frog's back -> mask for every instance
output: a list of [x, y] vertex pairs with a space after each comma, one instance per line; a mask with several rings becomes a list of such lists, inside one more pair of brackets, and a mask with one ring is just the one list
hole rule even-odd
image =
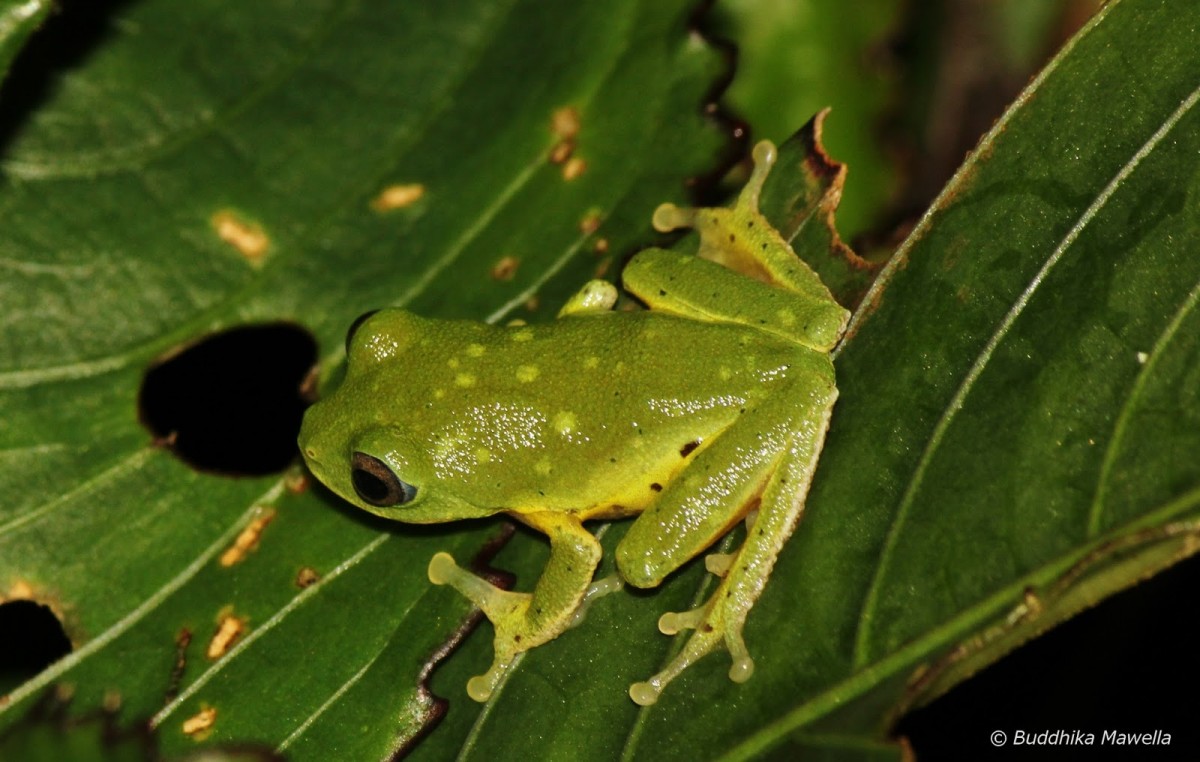
[[570, 509], [600, 515], [634, 511], [653, 497], [654, 485], [668, 482], [694, 449], [729, 426], [740, 415], [785, 384], [799, 354], [815, 352], [742, 326], [690, 320], [652, 312], [612, 312], [564, 318], [547, 324], [515, 327], [488, 326], [464, 321], [424, 321], [419, 340], [395, 358], [399, 367], [387, 379], [406, 379], [392, 393], [393, 404], [406, 409], [412, 436], [427, 443], [432, 470], [467, 489], [482, 491], [471, 500], [499, 499], [514, 507]]

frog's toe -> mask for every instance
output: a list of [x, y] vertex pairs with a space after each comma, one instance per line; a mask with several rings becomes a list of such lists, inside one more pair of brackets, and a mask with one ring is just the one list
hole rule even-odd
[[484, 612], [494, 624], [499, 619], [519, 619], [528, 603], [529, 594], [512, 592], [500, 589], [473, 573], [458, 566], [451, 555], [441, 551], [433, 556], [427, 570], [428, 579], [435, 585], [450, 585]]
[[663, 203], [657, 207], [652, 216], [652, 226], [659, 232], [668, 232], [682, 228], [693, 227], [695, 223], [697, 213], [697, 209], [679, 207], [670, 203]]
[[662, 691], [663, 684], [653, 677], [651, 680], [635, 683], [630, 686], [629, 691], [630, 698], [637, 704], [641, 706], [649, 706], [655, 704]]
[[743, 683], [749, 680], [754, 671], [754, 660], [750, 657], [740, 632], [730, 632], [726, 634], [726, 646], [732, 658], [732, 663], [728, 675], [730, 680], [737, 683]]
[[667, 635], [674, 635], [685, 629], [694, 629], [703, 621], [706, 611], [705, 606], [685, 612], [666, 612], [658, 619], [658, 627], [660, 632]]
[[505, 675], [515, 663], [515, 659], [503, 660], [497, 659], [486, 673], [470, 678], [467, 682], [466, 689], [469, 697], [478, 702], [484, 702], [490, 699]]
[[723, 553], [713, 553], [706, 556], [704, 561], [707, 571], [716, 576], [723, 577], [727, 574], [737, 554]]
[[450, 584], [461, 571], [451, 555], [445, 552], [438, 552], [431, 558], [427, 571], [428, 578], [433, 584], [438, 585]]

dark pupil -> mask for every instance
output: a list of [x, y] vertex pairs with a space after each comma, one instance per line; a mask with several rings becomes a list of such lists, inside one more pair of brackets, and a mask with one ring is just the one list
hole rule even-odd
[[389, 496], [390, 492], [388, 484], [376, 475], [365, 470], [356, 468], [352, 472], [352, 483], [358, 495], [368, 502], [375, 504], [383, 503]]
[[377, 507], [390, 507], [403, 504], [415, 498], [417, 491], [415, 487], [404, 482], [396, 475], [384, 461], [362, 452], [354, 452], [351, 464], [351, 481], [356, 494], [364, 501]]

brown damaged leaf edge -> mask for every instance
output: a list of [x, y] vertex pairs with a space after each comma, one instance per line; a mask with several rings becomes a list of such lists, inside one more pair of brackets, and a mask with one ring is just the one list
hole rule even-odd
[[779, 147], [779, 162], [787, 171], [769, 177], [763, 190], [762, 212], [801, 257], [815, 270], [840, 304], [853, 309], [867, 292], [882, 264], [869, 262], [856, 254], [841, 238], [836, 228], [835, 217], [848, 171], [847, 166], [832, 159], [823, 148], [821, 137], [824, 121], [830, 112], [828, 108], [819, 112]]
[[[905, 713], [937, 698], [958, 682], [957, 670], [969, 659], [990, 650], [995, 652], [989, 663], [1117, 592], [1137, 584], [1200, 551], [1200, 521], [1187, 521], [1146, 529], [1107, 541], [1088, 552], [1061, 575], [1040, 590], [1032, 585], [1026, 587], [1020, 601], [998, 622], [955, 646], [934, 662], [919, 666], [913, 673], [904, 694], [889, 718], [889, 726]], [[1119, 572], [1110, 581], [1105, 573], [1127, 563], [1140, 566], [1140, 573], [1134, 578], [1121, 579]], [[967, 666], [968, 676], [979, 669]]]
[[831, 110], [827, 107], [816, 114], [797, 136], [804, 142], [806, 150], [805, 166], [816, 176], [829, 179], [829, 188], [818, 207], [822, 222], [828, 229], [832, 236], [829, 254], [836, 259], [843, 261], [854, 271], [860, 274], [858, 281], [861, 288], [855, 301], [860, 300], [883, 263], [872, 263], [862, 258], [842, 240], [836, 226], [835, 214], [840, 202], [848, 171], [847, 165], [832, 159], [823, 147], [822, 136], [824, 122]]
[[[417, 677], [417, 701], [426, 708], [419, 728], [406, 738], [401, 738], [395, 749], [387, 759], [398, 760], [408, 755], [443, 719], [449, 706], [450, 701], [432, 693], [430, 682], [433, 673], [462, 643], [484, 618], [482, 611], [475, 609], [428, 658]], [[511, 590], [516, 578], [510, 573], [491, 567], [491, 561], [516, 533], [516, 527], [512, 522], [504, 521], [499, 532], [485, 543], [468, 564], [471, 570], [496, 586]]]

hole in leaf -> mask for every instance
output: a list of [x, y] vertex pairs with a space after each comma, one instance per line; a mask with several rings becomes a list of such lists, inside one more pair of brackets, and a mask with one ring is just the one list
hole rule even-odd
[[60, 622], [47, 606], [28, 600], [18, 600], [0, 604], [0, 696], [37, 674], [54, 662], [71, 652], [72, 647]]
[[296, 440], [307, 401], [300, 387], [317, 358], [317, 346], [311, 335], [297, 326], [282, 323], [243, 327], [215, 334], [159, 361], [145, 373], [138, 407], [142, 421], [160, 442], [187, 463], [199, 469], [237, 475], [261, 475], [284, 470], [297, 454]]

